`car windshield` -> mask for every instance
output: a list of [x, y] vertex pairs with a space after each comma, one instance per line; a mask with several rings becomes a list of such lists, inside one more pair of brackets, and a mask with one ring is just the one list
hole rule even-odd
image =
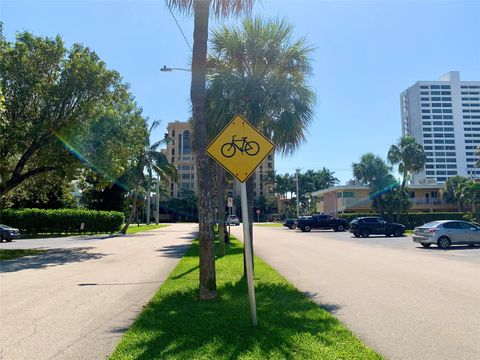
[[440, 224], [442, 224], [442, 222], [440, 221], [432, 221], [434, 222], [430, 222], [425, 224], [420, 227], [422, 227], [426, 228], [435, 227]]

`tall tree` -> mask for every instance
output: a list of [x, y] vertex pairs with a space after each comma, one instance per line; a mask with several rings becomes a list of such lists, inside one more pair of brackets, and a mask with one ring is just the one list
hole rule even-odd
[[79, 44], [74, 44], [68, 51], [59, 35], [55, 38], [37, 37], [28, 32], [17, 33], [15, 44], [6, 41], [0, 28], [0, 86], [5, 100], [1, 124], [0, 153], [0, 192], [4, 195], [27, 179], [53, 171], [58, 175], [72, 178], [83, 164], [77, 153], [65, 143], [64, 132], [71, 133], [72, 129], [81, 130], [88, 127], [90, 121], [109, 108], [111, 104], [131, 100], [126, 86], [116, 71], [108, 70], [104, 62], [90, 49]]
[[205, 85], [207, 69], [208, 26], [210, 11], [210, 6], [216, 17], [225, 17], [231, 14], [237, 15], [250, 12], [253, 5], [253, 0], [167, 0], [168, 4], [186, 13], [194, 13], [194, 31], [193, 38], [191, 95], [193, 123], [193, 133], [194, 139], [193, 148], [195, 155], [198, 179], [199, 196], [198, 197], [200, 256], [200, 286], [199, 293], [200, 299], [210, 299], [216, 297], [215, 254], [214, 234], [213, 195], [210, 183], [210, 171], [211, 163], [205, 152], [207, 144], [207, 130], [205, 112]]
[[369, 186], [373, 206], [380, 212], [381, 216], [384, 216], [384, 202], [383, 195], [398, 186], [398, 184], [390, 173], [390, 169], [383, 159], [371, 153], [369, 153], [362, 155], [360, 162], [352, 164], [354, 178], [363, 184]]
[[444, 186], [443, 192], [443, 196], [446, 201], [450, 203], [456, 203], [458, 207], [458, 211], [462, 211], [463, 201], [461, 194], [461, 190], [464, 184], [470, 180], [466, 177], [457, 175], [452, 177], [448, 178]]
[[157, 173], [162, 179], [171, 179], [176, 180], [178, 176], [175, 166], [169, 163], [165, 154], [159, 151], [159, 147], [167, 141], [167, 138], [156, 142], [152, 144], [150, 139], [153, 130], [159, 125], [159, 121], [154, 121], [151, 126], [147, 135], [144, 139], [144, 147], [138, 156], [134, 165], [130, 171], [130, 175], [129, 180], [132, 188], [131, 199], [132, 208], [124, 226], [121, 231], [124, 235], [126, 233], [130, 224], [133, 220], [137, 206], [138, 196], [142, 182], [146, 182], [147, 192], [147, 197], [150, 197], [151, 185], [150, 185], [152, 173], [153, 172]]
[[402, 192], [405, 188], [407, 180], [411, 174], [417, 173], [424, 168], [426, 157], [424, 153], [423, 146], [417, 143], [414, 137], [408, 135], [403, 137], [398, 141], [397, 145], [392, 145], [389, 150], [387, 157], [389, 161], [392, 165], [398, 164], [398, 170], [402, 175], [401, 190]]
[[[305, 140], [306, 130], [313, 118], [313, 107], [316, 97], [306, 81], [311, 71], [309, 56], [313, 49], [305, 44], [305, 39], [293, 40], [293, 28], [284, 21], [255, 19], [244, 19], [241, 26], [222, 26], [213, 31], [209, 63], [209, 81], [208, 85], [214, 100], [209, 102], [214, 119], [224, 119], [216, 125], [221, 128], [236, 114], [243, 114], [253, 125], [276, 145], [276, 151], [285, 154], [292, 154]], [[247, 182], [248, 210], [251, 225], [253, 222], [254, 190], [252, 177]]]
[[473, 179], [469, 179], [461, 184], [457, 194], [460, 200], [465, 204], [471, 206], [472, 215], [475, 215], [477, 210], [477, 206], [480, 202], [480, 183], [476, 183]]

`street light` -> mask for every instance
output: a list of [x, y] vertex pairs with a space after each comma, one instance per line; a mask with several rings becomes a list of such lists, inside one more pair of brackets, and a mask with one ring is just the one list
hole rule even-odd
[[178, 70], [182, 71], [191, 72], [191, 69], [180, 68], [176, 68], [166, 67], [166, 65], [164, 65], [161, 69], [160, 67], [160, 71], [165, 72], [172, 72], [174, 70]]

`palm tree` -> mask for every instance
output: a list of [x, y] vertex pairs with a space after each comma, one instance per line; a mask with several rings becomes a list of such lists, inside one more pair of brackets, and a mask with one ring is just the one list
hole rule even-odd
[[469, 178], [457, 175], [452, 177], [448, 178], [445, 184], [443, 191], [443, 196], [446, 201], [450, 203], [457, 203], [458, 211], [462, 211], [463, 204], [463, 200], [461, 196], [462, 188], [465, 183], [469, 181]]
[[471, 210], [473, 217], [476, 212], [476, 206], [480, 201], [480, 183], [477, 183], [473, 180], [469, 179], [462, 184], [459, 189], [458, 192], [459, 199], [465, 204], [471, 206]]
[[[213, 31], [209, 61], [208, 89], [212, 97], [209, 102], [212, 118], [219, 121], [215, 123], [220, 130], [236, 114], [244, 114], [248, 121], [273, 142], [276, 146], [276, 151], [285, 154], [292, 154], [305, 139], [306, 130], [313, 118], [313, 106], [315, 102], [315, 96], [311, 88], [307, 86], [306, 79], [311, 71], [309, 55], [313, 49], [305, 45], [305, 39], [292, 40], [293, 28], [284, 21], [272, 20], [265, 21], [257, 17], [256, 19], [244, 19], [242, 26], [223, 26]], [[247, 181], [248, 209], [250, 224], [253, 224], [254, 190], [252, 177]]]
[[154, 121], [151, 126], [145, 139], [145, 144], [142, 152], [138, 155], [136, 163], [130, 172], [134, 183], [132, 195], [132, 206], [130, 214], [125, 225], [121, 231], [124, 235], [127, 232], [128, 228], [134, 217], [137, 205], [138, 196], [141, 184], [145, 179], [145, 169], [148, 173], [147, 182], [147, 222], [148, 222], [150, 202], [150, 196], [152, 172], [157, 173], [163, 180], [170, 179], [176, 180], [178, 175], [175, 167], [169, 163], [167, 157], [157, 149], [169, 139], [165, 138], [152, 144], [150, 142], [150, 138], [153, 130], [159, 125], [159, 121]]
[[383, 159], [371, 153], [367, 153], [362, 156], [360, 162], [352, 164], [354, 178], [363, 184], [369, 186], [370, 190], [370, 196], [372, 200], [373, 207], [377, 209], [382, 217], [384, 214], [384, 203], [383, 194], [387, 193], [398, 186], [398, 184], [390, 173], [390, 169]]
[[398, 170], [402, 175], [401, 191], [405, 190], [406, 183], [409, 175], [416, 173], [423, 169], [426, 161], [426, 157], [422, 146], [416, 142], [415, 138], [407, 135], [402, 137], [397, 144], [390, 147], [387, 157], [389, 161], [392, 165], [398, 164]]
[[211, 6], [216, 17], [224, 17], [230, 14], [238, 15], [242, 13], [249, 13], [253, 5], [253, 0], [167, 0], [167, 4], [176, 8], [185, 13], [194, 13], [194, 26], [192, 58], [192, 69], [191, 92], [194, 143], [193, 148], [196, 160], [199, 194], [198, 198], [200, 257], [200, 284], [199, 295], [200, 299], [210, 299], [216, 297], [215, 254], [215, 249], [213, 227], [213, 196], [210, 184], [210, 162], [205, 152], [207, 144], [207, 136], [205, 112], [205, 84], [207, 69], [206, 59], [208, 42], [208, 23]]

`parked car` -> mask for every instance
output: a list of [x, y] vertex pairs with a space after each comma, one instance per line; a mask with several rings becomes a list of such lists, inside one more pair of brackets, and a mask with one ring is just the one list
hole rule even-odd
[[17, 239], [21, 237], [19, 229], [13, 228], [6, 225], [1, 225], [0, 223], [0, 241], [1, 243], [4, 239], [5, 240], [10, 243], [13, 239]]
[[284, 223], [283, 221], [283, 226], [284, 226], [290, 229], [295, 229], [297, 225], [297, 219], [285, 219]]
[[297, 227], [303, 232], [309, 232], [313, 229], [332, 229], [335, 231], [345, 231], [348, 227], [348, 223], [343, 219], [333, 217], [329, 215], [321, 214], [311, 216], [298, 218]]
[[455, 220], [443, 220], [430, 222], [414, 229], [413, 241], [420, 244], [424, 247], [429, 248], [432, 244], [436, 244], [439, 248], [446, 249], [455, 244], [476, 245], [474, 244], [480, 245], [480, 227], [470, 222]]
[[397, 237], [403, 235], [406, 229], [404, 225], [396, 223], [392, 223], [380, 217], [359, 217], [361, 218], [356, 218], [350, 222], [350, 232], [356, 237], [367, 237], [373, 234], [382, 234], [388, 237], [393, 235]]
[[229, 215], [226, 220], [226, 225], [240, 225], [240, 223], [239, 218], [235, 215]]

